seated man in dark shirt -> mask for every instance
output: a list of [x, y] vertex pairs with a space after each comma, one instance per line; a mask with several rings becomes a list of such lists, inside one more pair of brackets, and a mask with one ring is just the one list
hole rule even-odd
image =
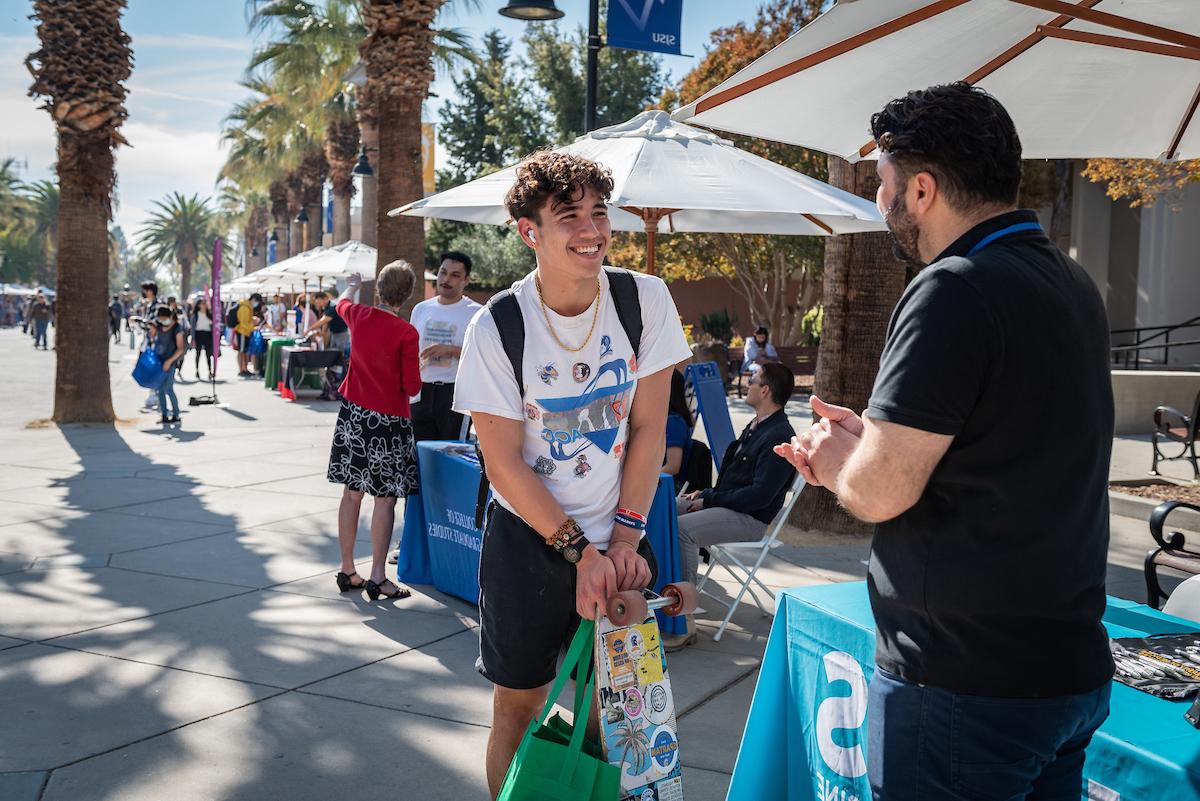
[[[794, 376], [790, 369], [781, 363], [765, 363], [750, 379], [745, 400], [756, 413], [755, 418], [726, 450], [715, 487], [691, 493], [677, 500], [681, 549], [683, 553], [684, 581], [696, 582], [700, 547], [727, 542], [759, 540], [764, 534], [767, 526], [782, 507], [785, 495], [795, 473], [790, 465], [774, 453], [774, 446], [791, 441], [794, 433], [783, 408], [793, 392]], [[664, 638], [665, 645], [673, 651], [697, 639], [690, 615], [687, 634]]]
[[[1013, 122], [996, 99], [964, 83], [915, 91], [888, 104], [871, 122], [880, 151], [878, 197], [899, 253], [925, 267], [906, 289], [894, 312], [868, 408], [863, 415], [813, 399], [814, 411], [823, 418], [793, 444], [779, 449], [810, 482], [828, 487], [851, 514], [877, 524], [867, 582], [877, 631], [875, 672], [869, 690], [867, 768], [875, 801], [1080, 798], [1086, 745], [1108, 712], [1113, 665], [1103, 621], [1109, 528], [1107, 483], [1114, 419], [1106, 310], [1089, 274], [1054, 246], [1031, 211], [1017, 210], [1022, 149]], [[1069, 411], [1071, 423], [1046, 434], [1049, 403]]]

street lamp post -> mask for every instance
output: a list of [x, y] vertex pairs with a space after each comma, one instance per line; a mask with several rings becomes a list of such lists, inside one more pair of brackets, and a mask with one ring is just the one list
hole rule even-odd
[[[585, 88], [585, 133], [595, 130], [598, 87], [598, 55], [604, 44], [599, 33], [599, 0], [589, 0], [589, 8]], [[554, 0], [511, 0], [499, 13], [506, 17], [528, 21], [547, 21], [561, 18], [565, 14], [555, 6]]]

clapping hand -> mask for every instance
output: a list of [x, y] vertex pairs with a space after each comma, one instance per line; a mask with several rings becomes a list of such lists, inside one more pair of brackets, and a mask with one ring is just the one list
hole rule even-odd
[[833, 488], [842, 469], [862, 437], [864, 426], [862, 419], [849, 408], [827, 404], [815, 395], [811, 398], [813, 411], [822, 418], [801, 435], [792, 438], [791, 442], [778, 445], [774, 448], [775, 453], [784, 458], [795, 467], [807, 483]]

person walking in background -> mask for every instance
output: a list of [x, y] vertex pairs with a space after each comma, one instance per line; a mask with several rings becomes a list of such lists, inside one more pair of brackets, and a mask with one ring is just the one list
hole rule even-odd
[[[393, 531], [397, 498], [416, 492], [418, 483], [409, 400], [420, 388], [418, 333], [400, 314], [415, 284], [415, 276], [406, 262], [398, 261], [386, 265], [378, 274], [375, 288], [383, 304], [374, 308], [351, 301], [361, 285], [361, 276], [352, 275], [337, 302], [339, 319], [345, 319], [359, 344], [339, 391], [343, 397], [334, 433], [327, 476], [330, 482], [344, 485], [338, 516], [341, 568], [335, 579], [341, 592], [364, 588], [371, 599], [407, 597], [410, 593], [385, 577], [387, 557]], [[375, 499], [371, 522], [372, 564], [369, 578], [365, 581], [355, 572], [354, 553], [361, 503], [367, 493]]]
[[[180, 422], [178, 399], [174, 390], [175, 370], [178, 363], [186, 353], [183, 331], [175, 312], [169, 306], [160, 306], [156, 312], [153, 334], [154, 349], [162, 364], [165, 376], [157, 391], [158, 405], [160, 413], [160, 424], [175, 423]], [[171, 413], [168, 417], [168, 401], [170, 406]]]
[[118, 295], [113, 295], [108, 308], [108, 316], [110, 333], [115, 343], [120, 344], [121, 323], [124, 317], [124, 313], [123, 306]]
[[[910, 92], [890, 102], [870, 122], [879, 151], [877, 204], [888, 225], [897, 255], [920, 269], [893, 311], [876, 379], [864, 414], [811, 398], [819, 421], [779, 452], [810, 482], [828, 488], [851, 514], [875, 525], [867, 582], [876, 629], [876, 666], [868, 692], [867, 773], [877, 801], [1080, 799], [1087, 745], [1108, 714], [1114, 666], [1103, 618], [1109, 539], [1108, 485], [1114, 416], [1108, 320], [1102, 296], [1088, 273], [1053, 244], [1032, 210], [1018, 210], [1023, 151], [1013, 120], [997, 100], [977, 87], [961, 83]], [[1048, 436], [1034, 422], [1047, 419], [1047, 400], [1070, 413], [1071, 423]]]
[[236, 308], [235, 346], [238, 352], [237, 361], [240, 377], [246, 377], [252, 375], [249, 369], [250, 359], [247, 349], [251, 335], [257, 327], [253, 304], [256, 299], [261, 304], [261, 296], [255, 293], [248, 299], [244, 298], [239, 301]]
[[51, 307], [44, 295], [38, 291], [31, 307], [30, 315], [34, 328], [34, 347], [41, 346], [43, 350], [48, 350], [47, 333], [52, 314]]
[[[185, 355], [190, 346], [191, 338], [191, 321], [190, 312], [185, 313], [184, 309], [179, 305], [177, 299], [173, 296], [169, 296], [167, 300], [168, 309], [170, 308], [177, 322], [180, 326], [184, 339], [184, 346]], [[182, 356], [176, 362], [176, 369], [181, 380], [183, 376], [184, 359]]]
[[417, 304], [413, 309], [410, 320], [420, 335], [421, 388], [419, 399], [412, 405], [412, 422], [416, 441], [459, 439], [464, 417], [452, 410], [455, 384], [466, 329], [481, 305], [463, 295], [469, 282], [472, 263], [470, 257], [460, 252], [442, 253], [437, 279], [437, 296]]
[[195, 352], [195, 370], [196, 380], [200, 379], [199, 369], [201, 354], [204, 355], [208, 376], [211, 380], [213, 368], [213, 332], [214, 320], [206, 298], [201, 297], [197, 301], [191, 317], [191, 329], [193, 333], [193, 344]]

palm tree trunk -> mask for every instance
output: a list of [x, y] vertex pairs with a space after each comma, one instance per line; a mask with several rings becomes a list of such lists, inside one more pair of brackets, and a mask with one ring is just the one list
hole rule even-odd
[[332, 197], [333, 205], [333, 220], [332, 241], [334, 245], [342, 244], [350, 239], [351, 221], [351, 196], [346, 194], [339, 194], [335, 192]]
[[[391, 121], [379, 129], [378, 205], [376, 213], [378, 243], [377, 272], [392, 261], [402, 258], [418, 273], [418, 283], [424, 264], [424, 227], [422, 219], [404, 216], [388, 217], [386, 212], [422, 197], [422, 149], [420, 100], [401, 95], [379, 98], [380, 119]], [[406, 303], [403, 311], [406, 315], [420, 299], [414, 292]]]
[[307, 210], [309, 220], [307, 227], [308, 246], [310, 249], [319, 246], [323, 244], [324, 219], [324, 208], [320, 203], [308, 205]]
[[[893, 256], [889, 235], [880, 233], [830, 237], [825, 245], [823, 295], [824, 317], [815, 382], [815, 394], [830, 403], [847, 406], [860, 413], [865, 407], [872, 389], [886, 335], [887, 324], [906, 284], [906, 267]], [[840, 533], [867, 533], [872, 527], [851, 517], [838, 503], [835, 495], [822, 487], [808, 487], [799, 497], [788, 523], [803, 529]], [[878, 184], [874, 162], [861, 162], [855, 165], [831, 155], [828, 160], [829, 183], [861, 197], [873, 197]]]
[[186, 305], [187, 299], [190, 295], [191, 291], [191, 276], [193, 260], [189, 258], [180, 258], [180, 273], [181, 295], [179, 299], [181, 305]]
[[106, 190], [97, 191], [104, 183], [96, 180], [96, 175], [113, 175], [114, 156], [107, 142], [78, 138], [64, 130], [59, 130], [59, 173], [60, 201], [57, 231], [57, 289], [55, 343], [57, 362], [53, 420], [60, 423], [77, 422], [112, 422], [115, 417], [111, 399], [105, 298], [108, 286], [108, 199]]

